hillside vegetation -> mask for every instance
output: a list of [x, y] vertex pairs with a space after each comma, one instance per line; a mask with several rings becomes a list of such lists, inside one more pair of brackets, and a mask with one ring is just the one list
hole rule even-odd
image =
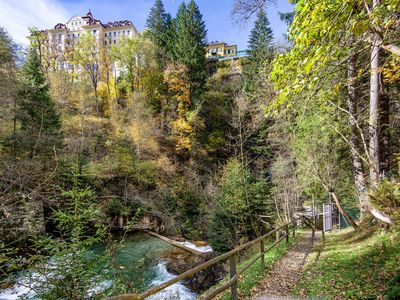
[[388, 231], [373, 223], [370, 218], [363, 222], [358, 231], [351, 229], [327, 233], [325, 241], [319, 241], [313, 254], [309, 256], [303, 275], [295, 290], [295, 295], [313, 297], [324, 297], [338, 299], [346, 298], [355, 299], [398, 299], [400, 295], [400, 233], [395, 230]]

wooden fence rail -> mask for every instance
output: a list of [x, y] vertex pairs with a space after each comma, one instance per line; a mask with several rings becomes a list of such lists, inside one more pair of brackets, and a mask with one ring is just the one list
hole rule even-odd
[[[204, 299], [211, 299], [220, 293], [229, 288], [231, 289], [231, 300], [238, 300], [238, 292], [237, 283], [239, 276], [260, 259], [261, 259], [261, 267], [264, 272], [266, 268], [265, 263], [265, 254], [280, 243], [284, 239], [286, 239], [286, 243], [289, 243], [290, 233], [290, 227], [292, 227], [292, 236], [295, 237], [296, 223], [294, 222], [290, 222], [273, 230], [264, 235], [238, 247], [226, 253], [220, 255], [194, 268], [189, 270], [170, 280], [158, 286], [153, 287], [140, 294], [127, 294], [110, 297], [108, 300], [139, 300], [144, 299], [159, 292], [160, 291], [201, 271], [222, 261], [229, 259], [230, 269], [230, 279], [221, 286], [217, 288], [204, 297]], [[245, 265], [239, 272], [237, 269], [238, 253], [249, 248], [259, 243], [260, 245], [260, 253], [252, 261]], [[265, 250], [265, 240], [274, 234], [276, 234], [276, 241], [269, 247]], [[284, 231], [284, 234], [280, 237], [279, 235], [280, 231]]]

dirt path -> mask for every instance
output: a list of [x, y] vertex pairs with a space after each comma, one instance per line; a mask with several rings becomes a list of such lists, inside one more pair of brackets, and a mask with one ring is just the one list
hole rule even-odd
[[[291, 293], [299, 279], [308, 254], [312, 251], [316, 241], [312, 244], [312, 236], [311, 232], [306, 232], [296, 245], [291, 248], [281, 259], [274, 264], [268, 274], [257, 288], [257, 291], [251, 299], [255, 300], [276, 299], [290, 299]], [[319, 232], [316, 232], [316, 240], [319, 238]]]

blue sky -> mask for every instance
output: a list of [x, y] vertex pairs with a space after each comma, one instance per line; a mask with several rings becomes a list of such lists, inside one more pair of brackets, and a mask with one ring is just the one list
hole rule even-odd
[[[17, 42], [26, 44], [27, 27], [34, 26], [41, 29], [53, 27], [57, 22], [64, 23], [71, 17], [75, 15], [84, 15], [90, 8], [94, 16], [104, 22], [127, 19], [132, 21], [140, 32], [144, 29], [147, 16], [155, 0], [40, 0], [0, 0], [0, 26], [5, 27]], [[238, 44], [238, 49], [246, 49], [249, 33], [253, 25], [253, 19], [246, 25], [233, 24], [231, 15], [234, 0], [197, 0], [208, 30], [208, 41], [224, 41], [230, 44]], [[277, 43], [284, 42], [282, 36], [286, 31], [286, 25], [279, 18], [278, 12], [292, 11], [292, 6], [285, 0], [278, 0], [276, 4], [267, 4], [266, 9]], [[166, 10], [174, 16], [182, 0], [164, 0]]]

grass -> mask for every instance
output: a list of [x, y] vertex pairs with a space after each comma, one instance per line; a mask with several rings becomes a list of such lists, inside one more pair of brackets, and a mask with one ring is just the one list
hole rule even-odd
[[364, 222], [357, 231], [350, 229], [326, 234], [325, 243], [321, 240], [317, 245], [314, 252], [309, 256], [303, 274], [294, 291], [294, 295], [335, 299], [400, 299], [400, 234], [394, 230], [387, 231], [375, 225], [370, 220]]
[[[302, 233], [297, 230], [295, 238], [290, 237], [289, 244], [286, 244], [285, 239], [281, 241], [278, 245], [266, 253], [265, 258], [266, 268], [265, 272], [262, 272], [261, 265], [261, 260], [257, 260], [252, 266], [239, 276], [238, 283], [238, 291], [240, 299], [245, 298], [253, 294], [254, 289], [259, 285], [274, 262], [281, 258], [290, 247], [297, 242]], [[259, 245], [255, 245], [256, 248], [252, 249], [251, 254], [237, 265], [237, 271], [239, 271], [252, 261], [259, 253]], [[226, 300], [230, 299], [230, 288], [216, 297], [215, 299], [221, 299]], [[227, 277], [204, 293], [203, 295], [206, 295], [224, 283], [229, 279], [229, 274]], [[265, 242], [265, 249], [272, 245], [275, 241]]]

